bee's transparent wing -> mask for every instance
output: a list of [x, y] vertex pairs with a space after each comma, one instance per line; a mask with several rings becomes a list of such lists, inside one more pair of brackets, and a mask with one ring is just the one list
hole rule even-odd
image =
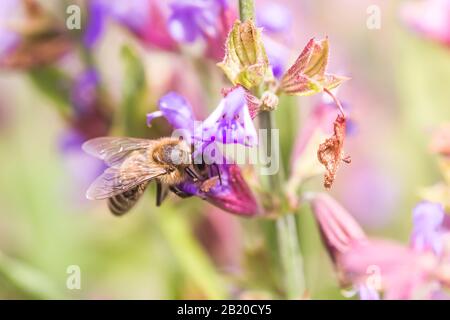
[[116, 165], [105, 170], [103, 174], [96, 179], [89, 188], [86, 194], [87, 199], [98, 200], [108, 198], [125, 192], [146, 181], [148, 181], [166, 173], [166, 170], [148, 161], [147, 156], [147, 149], [136, 150], [126, 155], [120, 165]]
[[82, 145], [82, 149], [87, 153], [104, 161], [109, 166], [115, 166], [120, 164], [132, 151], [151, 147], [156, 142], [152, 140], [124, 137], [100, 137], [89, 140]]

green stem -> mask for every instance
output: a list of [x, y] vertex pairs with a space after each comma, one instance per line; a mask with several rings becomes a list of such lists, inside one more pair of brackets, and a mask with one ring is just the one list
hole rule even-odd
[[[279, 217], [276, 221], [276, 225], [279, 251], [281, 264], [283, 273], [284, 285], [286, 292], [287, 299], [299, 299], [304, 295], [305, 289], [303, 262], [303, 258], [300, 250], [297, 226], [294, 215], [287, 213], [280, 213]], [[262, 112], [259, 116], [259, 121], [260, 129], [267, 129], [267, 137], [264, 143], [260, 144], [263, 149], [266, 156], [268, 150], [276, 151], [277, 148], [271, 150], [272, 142], [271, 130], [276, 128], [275, 121], [271, 112]], [[283, 169], [281, 166], [281, 155], [271, 154], [271, 161], [278, 161], [280, 166], [277, 173], [269, 176], [269, 187], [276, 196], [282, 198], [284, 178]]]
[[[276, 221], [277, 234], [280, 257], [283, 274], [285, 291], [287, 299], [298, 299], [302, 297], [305, 291], [303, 264], [303, 260], [299, 245], [299, 240], [295, 216], [287, 213], [280, 213], [279, 217]], [[262, 142], [260, 147], [264, 149], [264, 154], [266, 158], [269, 150], [276, 152], [280, 148], [272, 148], [272, 137], [271, 130], [276, 128], [275, 120], [270, 112], [265, 111], [260, 113], [259, 118], [259, 125], [260, 129], [266, 129], [266, 139]], [[270, 157], [273, 165], [279, 166], [277, 173], [269, 176], [268, 179], [269, 186], [267, 186], [277, 197], [282, 198], [284, 178], [283, 170], [281, 166], [280, 154], [271, 154]], [[253, 0], [239, 0], [240, 17], [242, 21], [253, 18], [255, 13]], [[278, 163], [273, 163], [273, 161], [278, 161]]]
[[254, 6], [254, 0], [239, 0], [239, 7], [240, 19], [243, 21], [254, 18], [254, 11], [255, 13]]

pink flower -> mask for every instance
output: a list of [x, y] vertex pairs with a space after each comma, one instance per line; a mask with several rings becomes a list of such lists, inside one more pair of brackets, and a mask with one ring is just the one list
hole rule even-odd
[[439, 128], [434, 132], [430, 146], [431, 151], [438, 154], [442, 155], [442, 156], [450, 158], [450, 123], [447, 123]]
[[[377, 277], [380, 282], [381, 289], [384, 293], [384, 299], [401, 299], [430, 298], [434, 288], [438, 290], [440, 282], [448, 283], [449, 279], [448, 269], [450, 265], [441, 266], [438, 258], [430, 253], [422, 253], [397, 243], [389, 241], [374, 240], [367, 243], [355, 243], [341, 259], [341, 264], [347, 275], [354, 283], [363, 284], [371, 280], [371, 277]], [[369, 272], [370, 268], [378, 270], [376, 275]]]
[[407, 4], [403, 7], [402, 16], [405, 22], [413, 29], [424, 36], [439, 42], [447, 46], [450, 46], [450, 0], [427, 0], [425, 1], [415, 1]]
[[[373, 240], [365, 242], [354, 242], [344, 255], [340, 256], [340, 264], [346, 277], [356, 284], [361, 285], [372, 283], [374, 279], [378, 282], [379, 290], [383, 292], [385, 299], [430, 299], [438, 295], [442, 297], [442, 287], [450, 287], [450, 242], [449, 233], [445, 222], [443, 209], [440, 205], [428, 202], [420, 202], [414, 210], [414, 227], [411, 239], [411, 245], [407, 246], [390, 241], [378, 240]], [[375, 274], [369, 270], [376, 270]]]
[[334, 261], [338, 260], [338, 256], [347, 252], [353, 243], [367, 240], [363, 230], [349, 213], [334, 199], [330, 196], [324, 193], [313, 196], [311, 203], [313, 212], [320, 228], [321, 234], [331, 256]]
[[367, 238], [363, 230], [354, 219], [338, 202], [328, 195], [326, 193], [314, 195], [311, 200], [312, 210], [318, 224], [323, 241], [334, 264], [337, 272], [340, 283], [343, 286], [353, 285], [362, 300], [379, 300], [379, 295], [376, 287], [370, 283], [352, 283], [352, 279], [347, 276], [341, 262], [342, 257], [350, 252], [353, 246], [363, 244], [367, 242]]

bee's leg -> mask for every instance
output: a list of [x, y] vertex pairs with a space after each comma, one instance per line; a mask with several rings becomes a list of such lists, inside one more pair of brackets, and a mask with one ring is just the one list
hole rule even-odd
[[181, 198], [187, 198], [192, 196], [192, 195], [185, 192], [181, 190], [176, 186], [170, 186], [170, 191], [171, 191]]
[[156, 181], [156, 188], [157, 186], [156, 192], [157, 190], [156, 197], [156, 206], [158, 206], [159, 207], [167, 196], [169, 190], [167, 185], [163, 184], [159, 181]]
[[219, 167], [216, 163], [213, 163], [213, 165], [215, 168], [217, 172], [217, 174], [219, 178], [220, 185], [222, 185], [222, 181], [221, 174]]

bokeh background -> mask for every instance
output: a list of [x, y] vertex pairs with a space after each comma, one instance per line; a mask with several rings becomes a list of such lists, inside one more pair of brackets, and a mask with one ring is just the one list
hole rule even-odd
[[[38, 69], [31, 72], [8, 69], [0, 73], [0, 298], [125, 299], [149, 299], [279, 297], [279, 272], [271, 261], [278, 259], [275, 245], [260, 238], [255, 230], [270, 228], [265, 221], [246, 219], [223, 212], [197, 199], [181, 200], [172, 195], [159, 209], [155, 206], [153, 186], [132, 212], [121, 218], [111, 216], [104, 202], [89, 202], [83, 197], [91, 178], [85, 173], [91, 168], [88, 160], [79, 152], [61, 147], [69, 125], [61, 116], [61, 109], [69, 106], [52, 95], [55, 83], [46, 82], [48, 74]], [[406, 1], [370, 0], [296, 1], [281, 1], [293, 15], [293, 30], [290, 36], [288, 61], [292, 62], [310, 38], [328, 36], [331, 44], [330, 70], [353, 78], [339, 89], [338, 96], [349, 107], [355, 128], [346, 141], [347, 153], [352, 156], [352, 164], [341, 168], [332, 193], [361, 224], [368, 234], [407, 242], [411, 228], [411, 211], [419, 198], [419, 191], [441, 179], [435, 157], [428, 151], [432, 130], [450, 119], [450, 49], [417, 33], [401, 19], [401, 8]], [[148, 48], [117, 23], [107, 20], [104, 36], [90, 52], [89, 61], [96, 68], [112, 118], [111, 135], [121, 135], [132, 127], [134, 135], [154, 137], [164, 130], [164, 124], [147, 129], [145, 113], [155, 110], [157, 99], [171, 89], [185, 94], [198, 110], [212, 110], [220, 99], [220, 90], [226, 82], [213, 61], [192, 56], [193, 48], [185, 48], [181, 54]], [[297, 217], [309, 296], [321, 299], [344, 299], [311, 214], [306, 207]], [[281, 145], [290, 146], [311, 109], [322, 97], [291, 99], [289, 117], [278, 109], [277, 117], [281, 127]], [[61, 58], [55, 65], [69, 74], [78, 75], [83, 69], [79, 56], [84, 54], [81, 43], [77, 49]], [[64, 21], [69, 1], [40, 1], [44, 8]], [[381, 10], [381, 29], [367, 29], [367, 8], [375, 3]], [[66, 285], [70, 265], [80, 266], [81, 274], [81, 290], [69, 290]], [[304, 189], [320, 189], [322, 177], [316, 177]], [[263, 7], [268, 1], [257, 0], [256, 7]], [[85, 2], [79, 0], [82, 10], [85, 15]], [[83, 30], [73, 31], [76, 38]]]

